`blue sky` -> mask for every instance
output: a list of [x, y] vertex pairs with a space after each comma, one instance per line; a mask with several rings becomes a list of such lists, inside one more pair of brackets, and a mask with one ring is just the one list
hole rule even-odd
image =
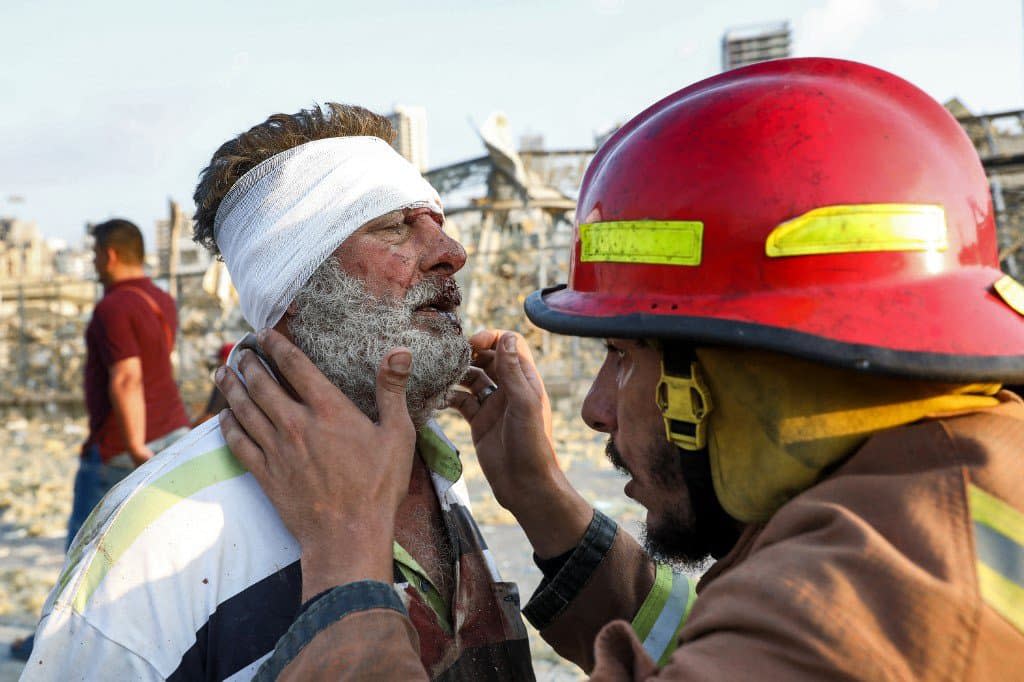
[[78, 241], [85, 223], [118, 215], [137, 221], [150, 236], [154, 220], [165, 215], [168, 196], [189, 208], [197, 174], [219, 144], [274, 112], [293, 112], [316, 101], [340, 100], [387, 112], [396, 103], [427, 107], [431, 167], [480, 154], [482, 150], [469, 121], [482, 122], [493, 109], [507, 113], [514, 133], [542, 133], [549, 147], [589, 146], [594, 132], [632, 116], [660, 97], [719, 70], [719, 38], [728, 27], [775, 20], [792, 22], [795, 56], [834, 56], [865, 61], [908, 78], [942, 101], [956, 95], [978, 112], [1024, 107], [1024, 44], [1020, 0], [716, 0], [418, 1], [367, 2], [296, 0], [232, 2], [179, 0], [175, 2], [4, 0], [0, 4], [0, 146], [0, 214], [36, 220], [46, 236]]

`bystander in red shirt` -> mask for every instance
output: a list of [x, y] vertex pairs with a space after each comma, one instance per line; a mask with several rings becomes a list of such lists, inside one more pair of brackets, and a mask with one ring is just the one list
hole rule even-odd
[[174, 380], [170, 354], [173, 339], [177, 329], [177, 313], [174, 300], [145, 277], [112, 283], [97, 305], [86, 331], [87, 356], [84, 377], [84, 390], [89, 419], [90, 432], [84, 448], [97, 444], [103, 462], [128, 448], [113, 413], [109, 392], [109, 367], [118, 361], [137, 356], [141, 360], [146, 410], [146, 443], [190, 424]]

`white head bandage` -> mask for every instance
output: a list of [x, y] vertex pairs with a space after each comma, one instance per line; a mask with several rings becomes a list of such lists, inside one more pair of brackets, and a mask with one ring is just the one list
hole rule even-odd
[[293, 298], [317, 268], [360, 226], [391, 211], [425, 206], [440, 215], [442, 211], [438, 194], [414, 167], [380, 138], [367, 136], [329, 138], [310, 142], [270, 157], [244, 174], [232, 187], [219, 206], [214, 223], [214, 236], [237, 290], [244, 317], [255, 330], [272, 326], [280, 320]]

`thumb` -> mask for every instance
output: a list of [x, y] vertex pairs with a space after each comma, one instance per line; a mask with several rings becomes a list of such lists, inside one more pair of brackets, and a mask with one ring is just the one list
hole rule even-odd
[[521, 360], [517, 347], [519, 339], [517, 334], [513, 332], [505, 333], [499, 340], [496, 369], [498, 384], [506, 390], [509, 402], [529, 401], [532, 395], [521, 365]]
[[406, 399], [406, 389], [413, 360], [411, 352], [408, 348], [400, 347], [388, 352], [383, 359], [377, 375], [376, 397], [380, 423], [384, 425], [390, 423], [396, 425], [410, 420]]

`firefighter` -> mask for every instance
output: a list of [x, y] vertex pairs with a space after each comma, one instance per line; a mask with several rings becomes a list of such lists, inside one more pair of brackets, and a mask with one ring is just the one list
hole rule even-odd
[[[858, 63], [828, 59], [790, 59], [736, 69], [696, 83], [656, 103], [620, 129], [597, 151], [581, 186], [569, 283], [530, 295], [525, 312], [536, 325], [554, 332], [605, 339], [608, 353], [582, 407], [584, 421], [609, 436], [608, 456], [631, 477], [624, 491], [647, 507], [647, 551], [573, 490], [556, 464], [546, 394], [522, 337], [492, 329], [473, 336], [476, 367], [451, 403], [469, 420], [480, 461], [497, 500], [514, 514], [532, 544], [544, 579], [523, 611], [556, 650], [599, 679], [1014, 679], [1024, 667], [1024, 412], [1020, 398], [1000, 385], [1024, 381], [1024, 288], [999, 271], [992, 203], [977, 153], [956, 121], [924, 92], [892, 74]], [[288, 494], [314, 466], [288, 463], [293, 449], [317, 458], [318, 489], [346, 488], [345, 464], [270, 382], [255, 382], [252, 397], [234, 383], [227, 394], [236, 414], [253, 400], [271, 419], [251, 425], [231, 419], [229, 443], [281, 508], [286, 525], [303, 529], [303, 577], [336, 583], [305, 609], [262, 671], [298, 679], [317, 668], [355, 676], [369, 664], [403, 679], [417, 676], [417, 643], [403, 606], [372, 578], [387, 572], [355, 565], [352, 549], [331, 541], [331, 494], [298, 510]], [[381, 367], [381, 424], [369, 424], [348, 406], [336, 410], [344, 433], [380, 450], [381, 428], [400, 429], [405, 371]], [[321, 381], [278, 335], [263, 338], [291, 384], [321, 396]], [[345, 523], [376, 523], [394, 510], [377, 506]], [[696, 583], [678, 566], [717, 559]]]

